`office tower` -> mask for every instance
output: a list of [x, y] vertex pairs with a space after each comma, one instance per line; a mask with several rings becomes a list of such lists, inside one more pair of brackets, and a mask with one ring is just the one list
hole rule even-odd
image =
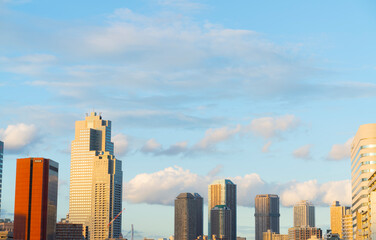
[[342, 221], [342, 227], [343, 225], [342, 234], [343, 234], [342, 239], [345, 240], [352, 240], [353, 238], [353, 223], [352, 218], [351, 207], [350, 209], [346, 209], [345, 215], [343, 216]]
[[313, 205], [309, 202], [305, 200], [299, 202], [293, 207], [294, 217], [294, 227], [315, 227], [315, 210]]
[[83, 225], [81, 224], [75, 224], [67, 222], [60, 222], [56, 224], [56, 240], [82, 240], [83, 238]]
[[360, 126], [355, 136], [351, 146], [351, 170], [352, 192], [352, 214], [354, 228], [353, 229], [354, 238], [358, 233], [358, 227], [360, 231], [363, 224], [357, 225], [357, 214], [361, 214], [361, 212], [368, 212], [368, 196], [369, 192], [368, 189], [369, 179], [372, 174], [376, 168], [376, 124], [366, 124]]
[[0, 216], [1, 214], [1, 208], [2, 210], [1, 206], [2, 192], [2, 184], [3, 168], [3, 156], [4, 148], [4, 144], [1, 140], [0, 142]]
[[339, 202], [338, 201], [334, 201], [331, 206], [330, 208], [331, 228], [331, 233], [334, 234], [338, 234], [341, 239], [343, 239], [343, 230], [344, 228], [343, 223], [343, 219], [346, 214], [346, 210], [350, 209], [350, 207], [340, 206]]
[[302, 227], [293, 227], [288, 229], [288, 232], [289, 240], [307, 240], [311, 238], [312, 236], [316, 236], [319, 239], [323, 238], [322, 237], [322, 231], [320, 228], [304, 226]]
[[212, 238], [215, 234], [215, 237], [221, 239], [225, 240], [229, 240], [234, 239], [232, 235], [232, 215], [231, 211], [233, 211], [225, 205], [218, 205], [211, 209], [211, 232]]
[[86, 238], [94, 239], [117, 238], [121, 233], [121, 217], [119, 217], [108, 226], [108, 224], [122, 211], [122, 168], [121, 161], [114, 158], [114, 147], [111, 141], [111, 121], [105, 120], [94, 112], [86, 116], [85, 120], [81, 121], [76, 121], [75, 128], [75, 138], [72, 142], [71, 151], [70, 197], [69, 210], [69, 219], [71, 223], [75, 223], [82, 224], [84, 228], [84, 234]]
[[237, 216], [236, 211], [236, 205], [237, 201], [236, 194], [236, 185], [231, 181], [227, 179], [219, 180], [213, 182], [208, 188], [208, 212], [209, 210], [208, 219], [208, 238], [210, 239], [212, 238], [211, 227], [211, 209], [218, 205], [226, 205], [231, 211], [232, 237], [233, 238], [229, 240], [236, 240], [237, 235], [236, 226], [236, 222]]
[[175, 200], [175, 232], [174, 236], [176, 239], [187, 240], [195, 240], [199, 236], [203, 236], [203, 200], [201, 196], [197, 193], [193, 194], [189, 193], [180, 193]]
[[280, 223], [279, 218], [280, 217], [279, 210], [279, 199], [278, 195], [270, 194], [265, 194], [261, 195], [257, 195], [255, 199], [255, 240], [263, 240], [263, 233], [269, 231], [279, 234], [279, 227]]
[[21, 239], [28, 240], [39, 239], [54, 240], [55, 238], [56, 217], [57, 207], [58, 173], [58, 163], [55, 162], [49, 159], [41, 158], [25, 158], [23, 159], [17, 159], [16, 182], [14, 216], [14, 239]]

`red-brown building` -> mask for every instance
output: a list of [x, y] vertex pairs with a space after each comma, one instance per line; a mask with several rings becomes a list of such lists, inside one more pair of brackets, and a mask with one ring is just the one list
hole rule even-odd
[[56, 217], [57, 203], [58, 175], [58, 163], [55, 162], [49, 159], [41, 158], [26, 158], [22, 159], [17, 159], [16, 185], [15, 198], [14, 221], [14, 239], [30, 240], [34, 239], [55, 240]]

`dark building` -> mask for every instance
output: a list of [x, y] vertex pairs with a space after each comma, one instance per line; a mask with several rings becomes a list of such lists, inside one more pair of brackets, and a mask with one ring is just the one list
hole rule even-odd
[[82, 224], [66, 223], [61, 222], [56, 224], [56, 240], [82, 240], [84, 239], [83, 232], [83, 226]]
[[267, 232], [268, 229], [275, 233], [279, 234], [280, 230], [280, 222], [279, 203], [279, 199], [278, 195], [270, 194], [265, 194], [261, 195], [257, 195], [255, 199], [255, 240], [263, 240], [263, 232]]
[[195, 240], [199, 236], [203, 236], [203, 198], [197, 193], [192, 194], [190, 193], [180, 193], [175, 200], [175, 239], [184, 240]]
[[55, 162], [49, 159], [41, 158], [25, 158], [17, 160], [15, 200], [14, 217], [14, 239], [32, 240], [36, 239], [55, 240], [57, 200], [58, 180], [58, 163]]
[[215, 235], [217, 239], [227, 240], [231, 240], [233, 238], [232, 233], [232, 227], [231, 220], [232, 216], [231, 213], [231, 209], [229, 208], [225, 205], [218, 205], [211, 209], [211, 231], [212, 237]]

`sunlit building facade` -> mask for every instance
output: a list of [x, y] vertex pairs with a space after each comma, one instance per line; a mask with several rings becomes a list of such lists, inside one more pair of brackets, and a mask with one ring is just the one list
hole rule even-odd
[[[362, 234], [367, 234], [367, 232], [362, 232], [362, 224], [360, 220], [366, 218], [365, 216], [368, 211], [369, 191], [368, 192], [369, 178], [376, 169], [376, 124], [366, 124], [360, 126], [355, 136], [351, 146], [351, 171], [352, 193], [352, 209], [353, 230], [354, 238], [363, 238]], [[363, 214], [363, 218], [359, 216]]]
[[210, 240], [212, 236], [211, 227], [211, 209], [218, 205], [226, 205], [231, 211], [231, 231], [232, 231], [230, 240], [236, 240], [237, 234], [236, 228], [237, 210], [237, 193], [236, 186], [231, 180], [225, 179], [217, 180], [212, 183], [208, 188], [208, 212], [209, 210], [208, 219], [208, 236]]
[[25, 158], [17, 160], [16, 181], [14, 217], [14, 239], [22, 239], [29, 240], [38, 239], [55, 240], [56, 226], [57, 202], [58, 180], [58, 163], [55, 162], [49, 159], [41, 158]]
[[346, 214], [346, 210], [348, 210], [351, 208], [349, 207], [341, 206], [339, 203], [339, 201], [334, 201], [331, 206], [330, 209], [331, 230], [332, 234], [338, 234], [341, 239], [343, 239], [344, 233], [343, 235], [344, 228], [343, 223], [344, 223], [343, 219]]
[[122, 209], [122, 170], [121, 161], [116, 159], [114, 155], [114, 146], [111, 140], [111, 121], [103, 120], [101, 116], [93, 112], [82, 121], [76, 121], [75, 128], [75, 138], [72, 142], [71, 149], [71, 163], [70, 186], [69, 211], [69, 222], [83, 224], [85, 238], [92, 239], [119, 238], [121, 231], [121, 217], [118, 217], [109, 227], [108, 224]]
[[294, 227], [315, 227], [315, 209], [313, 205], [309, 201], [303, 200], [294, 205], [293, 209], [294, 217]]

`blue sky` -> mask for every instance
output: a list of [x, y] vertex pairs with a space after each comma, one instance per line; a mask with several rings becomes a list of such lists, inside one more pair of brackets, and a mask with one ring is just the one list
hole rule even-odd
[[284, 234], [292, 224], [292, 205], [299, 200], [308, 199], [316, 205], [317, 226], [329, 229], [329, 204], [338, 199], [344, 204], [350, 204], [350, 170], [349, 147], [359, 125], [374, 122], [375, 116], [373, 109], [376, 93], [375, 15], [376, 5], [373, 1], [197, 1], [180, 0], [104, 1], [42, 1], [2, 0], [0, 4], [0, 138], [5, 144], [3, 199], [4, 216], [12, 216], [14, 201], [15, 162], [17, 158], [28, 156], [48, 157], [60, 162], [58, 217], [64, 217], [68, 211], [70, 152], [70, 144], [74, 136], [74, 121], [84, 119], [85, 113], [95, 110], [113, 122], [113, 137], [117, 157], [123, 160], [124, 182], [124, 205], [127, 209], [123, 217], [123, 228], [126, 233], [133, 222], [140, 237], [166, 237], [173, 234], [173, 200], [181, 192], [196, 191], [206, 198], [208, 183], [219, 178], [231, 178], [238, 186], [238, 235], [253, 238], [254, 219], [252, 206], [256, 194], [277, 193], [281, 199], [281, 230]]

